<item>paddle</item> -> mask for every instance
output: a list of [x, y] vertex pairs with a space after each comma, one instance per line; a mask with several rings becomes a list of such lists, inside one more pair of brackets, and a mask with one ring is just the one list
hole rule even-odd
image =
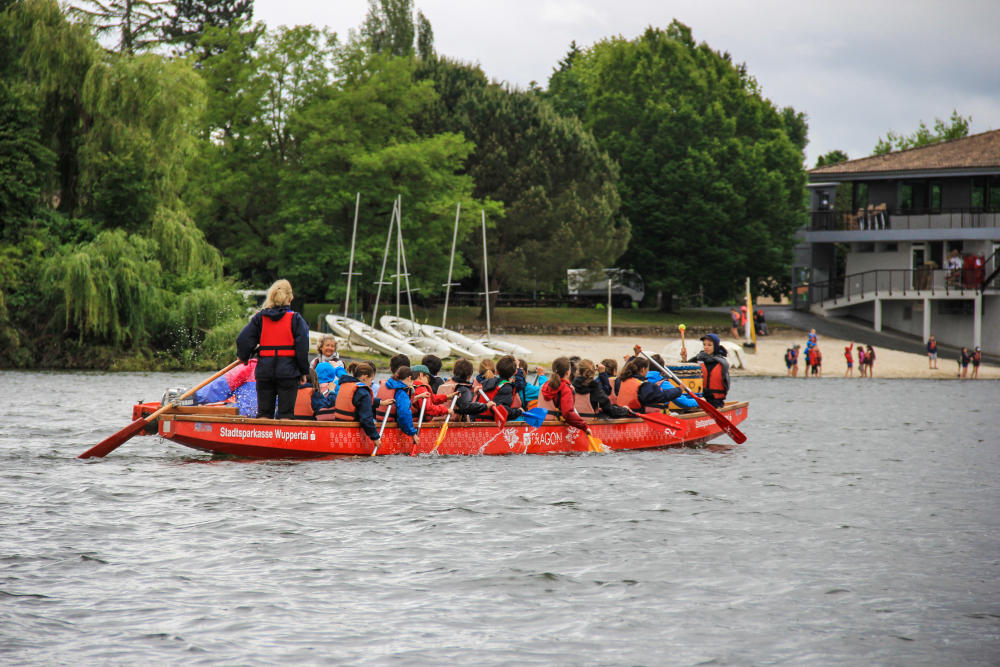
[[535, 428], [540, 427], [548, 415], [548, 411], [544, 408], [539, 407], [522, 412], [522, 417], [527, 424]]
[[[420, 431], [424, 417], [426, 405], [427, 405], [428, 398], [424, 398], [422, 402], [417, 425], [416, 428], [416, 433], [419, 438]], [[415, 447], [411, 448], [411, 455], [415, 455], [419, 443], [415, 443]]]
[[725, 432], [738, 444], [745, 442], [746, 436], [720, 412], [703, 398], [693, 392], [685, 385], [681, 381], [675, 374], [652, 359], [644, 352], [639, 352], [651, 363], [664, 373], [674, 380], [680, 388], [698, 403], [699, 407], [712, 417], [719, 426]]
[[680, 333], [681, 339], [681, 357], [682, 361], [686, 361], [686, 350], [685, 337], [686, 325], [682, 323], [678, 327]]
[[382, 424], [379, 431], [379, 440], [375, 444], [372, 451], [371, 456], [375, 456], [381, 443], [383, 434], [394, 404], [390, 404], [387, 408], [384, 416]]
[[601, 453], [604, 451], [604, 447], [603, 443], [600, 439], [595, 436], [591, 434], [587, 434], [588, 439], [590, 447], [590, 451]]
[[[507, 411], [503, 406], [493, 405], [492, 409], [497, 427], [501, 428], [505, 425], [507, 417]], [[489, 403], [490, 400], [482, 389], [479, 388], [480, 395]]]
[[93, 457], [104, 457], [144, 429], [146, 425], [152, 422], [162, 414], [174, 408], [184, 399], [192, 395], [197, 391], [217, 379], [242, 362], [238, 359], [210, 377], [187, 391], [170, 403], [162, 407], [144, 418], [137, 419], [127, 426], [81, 454], [78, 458], [85, 459]]
[[457, 393], [450, 406], [448, 415], [443, 424], [441, 430], [433, 448], [432, 447], [431, 453], [436, 452], [439, 446], [443, 441], [448, 428], [450, 418], [458, 399]]
[[637, 416], [647, 421], [675, 429], [683, 429], [683, 422], [679, 419], [667, 414], [661, 413], [636, 413]]

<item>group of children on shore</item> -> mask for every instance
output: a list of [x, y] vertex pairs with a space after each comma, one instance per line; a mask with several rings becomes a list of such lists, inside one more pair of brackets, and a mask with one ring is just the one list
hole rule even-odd
[[[346, 367], [336, 354], [336, 340], [331, 336], [320, 340], [317, 357], [312, 361], [307, 382], [299, 385], [294, 418], [305, 419], [357, 421], [371, 440], [379, 441], [379, 422], [390, 420], [417, 445], [420, 422], [437, 420], [492, 421], [501, 413], [506, 421], [522, 420], [524, 409], [545, 408], [548, 418], [557, 419], [590, 434], [586, 419], [631, 417], [636, 413], [667, 410], [671, 403], [683, 409], [697, 409], [696, 401], [684, 395], [682, 389], [671, 384], [658, 370], [652, 370], [640, 346], [634, 347], [632, 356], [627, 356], [619, 374], [617, 361], [608, 358], [598, 363], [576, 357], [555, 358], [548, 373], [536, 365], [534, 381], [528, 381], [528, 363], [509, 355], [496, 360], [483, 359], [475, 369], [472, 361], [460, 357], [454, 362], [451, 379], [440, 378], [442, 360], [434, 355], [425, 355], [419, 364], [410, 366], [410, 358], [400, 353], [390, 359], [389, 378], [380, 383], [375, 382], [376, 369], [370, 361], [350, 362]], [[691, 361], [710, 366], [704, 398], [716, 407], [722, 407], [729, 385], [728, 363], [717, 335], [703, 336], [704, 350]], [[666, 364], [658, 354], [650, 358], [662, 367]]]
[[[805, 366], [804, 377], [814, 376], [822, 378], [822, 354], [818, 345], [818, 337], [814, 328], [808, 334], [805, 350], [802, 354]], [[857, 360], [859, 377], [873, 377], [873, 367], [876, 356], [875, 352], [871, 345], [863, 345], [859, 343], [857, 347]], [[786, 349], [785, 360], [787, 370], [786, 377], [798, 377], [798, 363], [800, 346], [796, 343], [793, 347]], [[846, 366], [844, 377], [854, 376], [854, 359], [853, 352], [855, 343], [851, 342], [844, 350]]]

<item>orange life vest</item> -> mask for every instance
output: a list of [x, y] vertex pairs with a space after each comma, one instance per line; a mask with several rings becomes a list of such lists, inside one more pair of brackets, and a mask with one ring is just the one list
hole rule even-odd
[[588, 419], [596, 418], [598, 408], [593, 407], [590, 400], [590, 394], [581, 394], [574, 390], [575, 411], [583, 418]]
[[[395, 395], [395, 390], [387, 387], [387, 383], [383, 381], [374, 397], [382, 401], [393, 399]], [[374, 410], [375, 417], [380, 420], [384, 417], [389, 406], [384, 403]]]
[[314, 419], [314, 414], [311, 401], [314, 390], [311, 385], [305, 385], [298, 388], [294, 410], [294, 417], [304, 419]]
[[[441, 384], [436, 393], [446, 395], [454, 392], [456, 385], [453, 379], [450, 379]], [[425, 413], [425, 421], [443, 421], [448, 417], [448, 412], [443, 413], [445, 414], [430, 416]], [[450, 410], [452, 404], [449, 400], [449, 403], [445, 404]]]
[[638, 399], [638, 390], [644, 381], [634, 377], [630, 377], [620, 382], [619, 390], [616, 396], [616, 402], [619, 406], [623, 406], [637, 412], [642, 410], [642, 406]]
[[701, 363], [703, 386], [703, 394], [705, 398], [719, 400], [724, 400], [726, 396], [726, 391], [723, 380], [723, 369], [721, 363], [715, 363], [709, 371], [705, 363]]
[[[557, 418], [561, 416], [561, 412], [558, 405], [554, 401], [547, 398], [540, 391], [537, 401], [537, 407], [547, 410], [548, 414], [548, 418]], [[556, 397], [560, 396], [557, 392]]]
[[291, 324], [295, 313], [289, 310], [279, 320], [273, 320], [269, 317], [262, 316], [261, 334], [259, 344], [259, 355], [263, 357], [284, 356], [290, 357], [295, 356], [295, 347]]
[[[340, 385], [336, 399], [333, 419], [343, 421], [358, 421], [355, 407], [353, 403], [353, 398], [355, 394], [359, 389], [370, 392], [370, 387], [359, 382], [345, 382]], [[329, 420], [328, 416], [325, 420]]]

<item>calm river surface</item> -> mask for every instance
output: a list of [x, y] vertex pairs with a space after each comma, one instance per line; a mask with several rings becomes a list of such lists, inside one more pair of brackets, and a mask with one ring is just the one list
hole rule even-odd
[[483, 458], [391, 457], [296, 463], [219, 461], [153, 437], [134, 438], [103, 460], [80, 461], [75, 456], [129, 423], [131, 402], [158, 399], [165, 387], [195, 384], [201, 374], [0, 373], [0, 664], [238, 664], [687, 665], [710, 664], [983, 665], [1000, 663], [1000, 382], [736, 378], [733, 396], [752, 400], [745, 445], [719, 451], [693, 449], [568, 456]]

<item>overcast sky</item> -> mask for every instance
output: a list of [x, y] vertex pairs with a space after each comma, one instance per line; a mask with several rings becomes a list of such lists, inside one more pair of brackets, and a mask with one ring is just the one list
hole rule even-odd
[[[696, 42], [706, 42], [715, 50], [730, 52], [735, 62], [745, 62], [766, 96], [778, 107], [791, 106], [809, 116], [808, 168], [814, 166], [817, 157], [833, 149], [845, 150], [852, 159], [869, 155], [880, 136], [891, 130], [908, 135], [923, 121], [931, 127], [935, 118], [948, 119], [953, 109], [972, 120], [970, 133], [1000, 128], [1000, 0], [842, 0], [822, 3], [811, 0], [413, 0], [432, 23], [436, 50], [445, 56], [481, 65], [488, 77], [524, 88], [533, 80], [545, 87], [552, 71], [573, 40], [583, 48], [613, 34], [633, 38], [650, 25], [664, 28], [675, 18], [691, 27]], [[327, 27], [345, 38], [350, 29], [359, 27], [367, 11], [368, 0], [255, 0], [255, 18], [270, 26], [308, 24]]]

